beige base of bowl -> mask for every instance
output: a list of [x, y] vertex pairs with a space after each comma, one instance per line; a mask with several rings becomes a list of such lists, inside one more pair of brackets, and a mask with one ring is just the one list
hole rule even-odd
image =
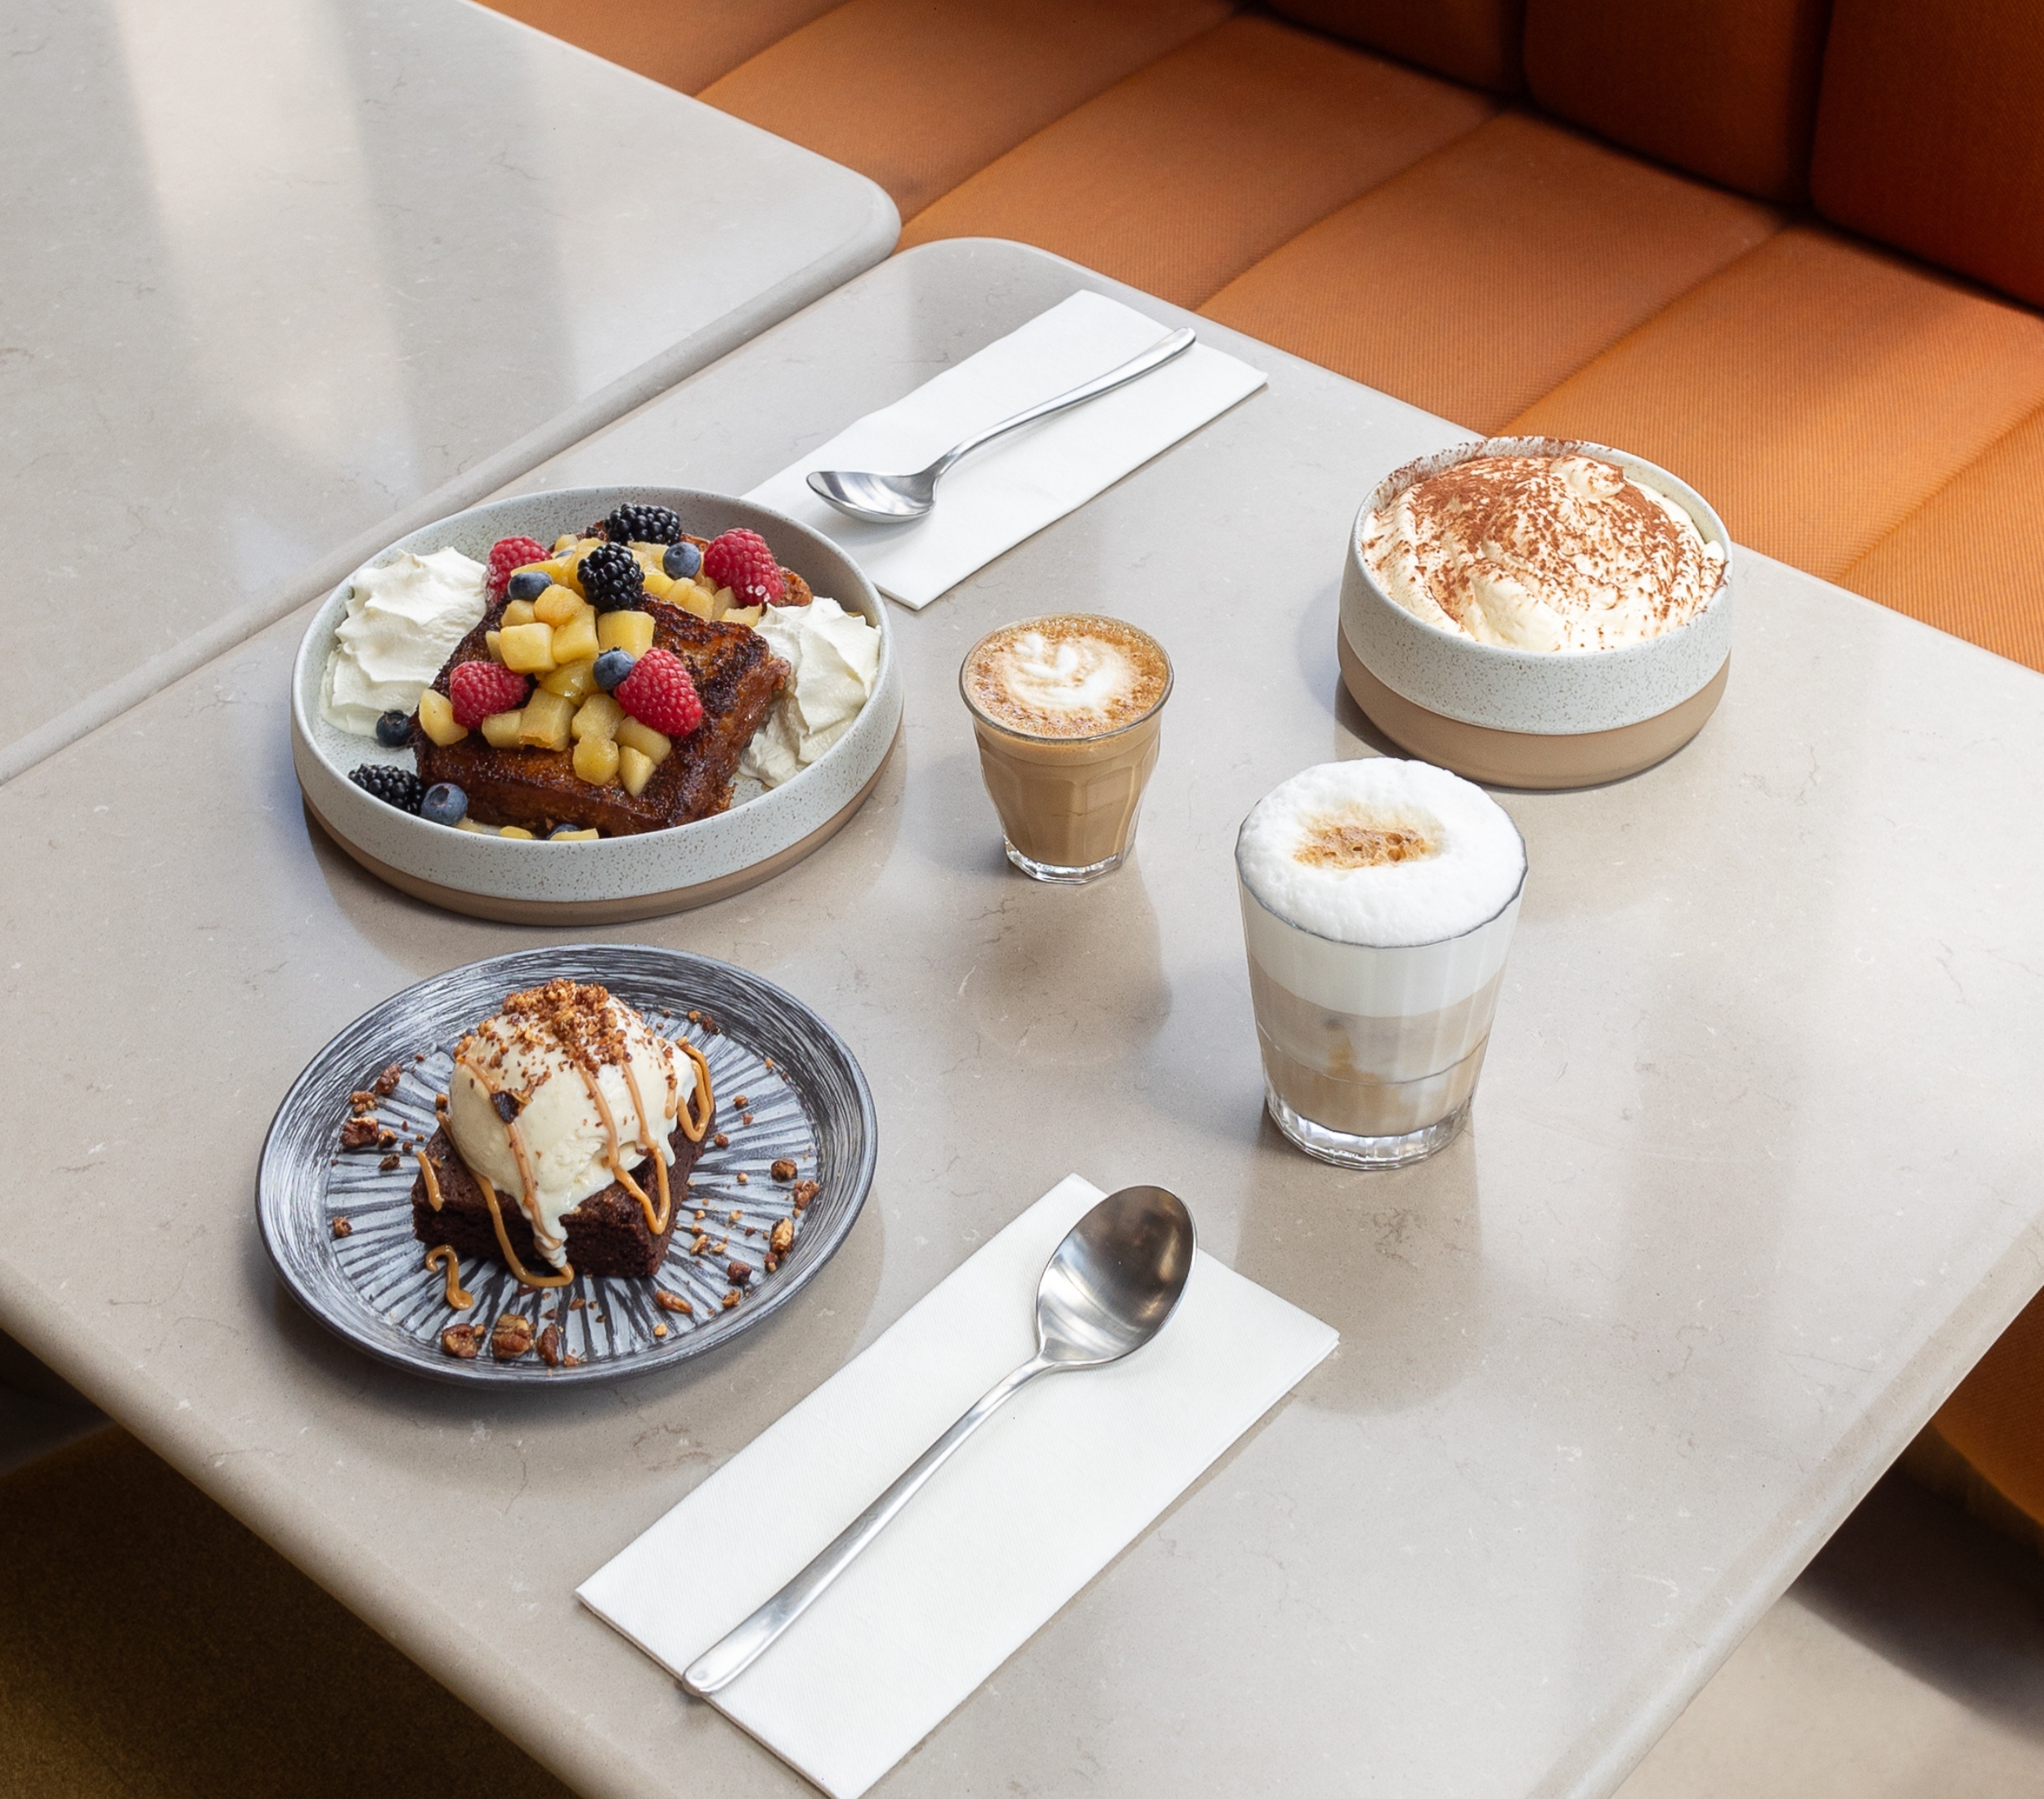
[[845, 805], [807, 836], [759, 861], [729, 873], [667, 891], [603, 900], [543, 901], [491, 895], [444, 886], [389, 865], [351, 841], [325, 819], [302, 787], [302, 798], [308, 819], [359, 865], [379, 879], [416, 898], [457, 913], [498, 922], [568, 927], [634, 921], [709, 905], [760, 884], [789, 868], [818, 849], [848, 823], [877, 785], [899, 743], [899, 728], [872, 776]]
[[1553, 789], [1589, 786], [1630, 776], [1667, 758], [1696, 735], [1720, 701], [1728, 675], [1728, 657], [1703, 689], [1672, 708], [1629, 726], [1559, 736], [1519, 733], [1464, 723], [1432, 711], [1396, 693], [1368, 670], [1338, 626], [1338, 650], [1343, 680], [1357, 704], [1384, 734], [1412, 755], [1475, 781], [1508, 787]]

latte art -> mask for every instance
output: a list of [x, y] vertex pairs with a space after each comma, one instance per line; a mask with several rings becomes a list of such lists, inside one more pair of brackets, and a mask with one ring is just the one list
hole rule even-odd
[[1168, 666], [1152, 639], [1116, 620], [1096, 617], [1066, 616], [1028, 621], [993, 633], [969, 657], [962, 678], [969, 701], [991, 722], [1023, 735], [1063, 738], [1093, 736], [1121, 729], [1155, 707], [1168, 685]]

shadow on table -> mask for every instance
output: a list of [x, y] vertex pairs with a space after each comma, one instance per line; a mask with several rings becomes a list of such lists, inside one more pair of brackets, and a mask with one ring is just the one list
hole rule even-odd
[[1486, 1314], [1474, 1126], [1431, 1159], [1409, 1168], [1380, 1171], [1348, 1170], [1314, 1163], [1289, 1143], [1265, 1115], [1262, 1122], [1259, 1151], [1293, 1164], [1275, 1178], [1258, 1181], [1244, 1209], [1235, 1262], [1237, 1270], [1316, 1315], [1341, 1332], [1340, 1348], [1301, 1389], [1302, 1401], [1347, 1413], [1391, 1413], [1410, 1409], [1459, 1382], [1482, 1354]]

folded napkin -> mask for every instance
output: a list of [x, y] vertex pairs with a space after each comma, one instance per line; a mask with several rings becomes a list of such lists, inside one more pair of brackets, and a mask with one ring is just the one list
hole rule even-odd
[[[855, 1799], [911, 1750], [1335, 1345], [1334, 1330], [1201, 1253], [1177, 1312], [1155, 1340], [1122, 1364], [1039, 1380], [986, 1423], [814, 1605], [712, 1703], [835, 1799]], [[1061, 1237], [1101, 1194], [1074, 1175], [1024, 1213], [855, 1358], [762, 1433], [578, 1589], [584, 1603], [677, 1676], [806, 1563], [988, 1388], [1033, 1353], [1034, 1293], [1042, 1267]]]
[[1021, 541], [1081, 505], [1266, 384], [1262, 372], [1202, 343], [1122, 389], [1015, 433], [964, 460], [941, 480], [934, 512], [913, 523], [881, 527], [854, 520], [818, 500], [804, 483], [812, 469], [910, 473], [927, 466], [955, 444], [1008, 416], [1105, 373], [1159, 342], [1170, 327], [1095, 292], [1079, 292], [930, 381], [894, 404], [866, 416], [746, 497], [788, 514], [835, 540], [890, 598], [918, 609]]

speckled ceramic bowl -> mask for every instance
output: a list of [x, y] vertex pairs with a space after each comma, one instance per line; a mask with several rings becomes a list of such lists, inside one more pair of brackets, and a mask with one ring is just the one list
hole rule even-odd
[[736, 498], [685, 489], [638, 487], [558, 490], [487, 503], [419, 529], [371, 559], [373, 567], [400, 553], [455, 548], [480, 562], [500, 537], [524, 534], [547, 544], [628, 502], [670, 506], [692, 534], [709, 538], [736, 526], [755, 529], [814, 590], [867, 618], [881, 634], [881, 653], [875, 691], [850, 729], [819, 760], [788, 782], [715, 816], [664, 831], [592, 841], [554, 842], [510, 839], [436, 826], [378, 801], [347, 779], [347, 771], [367, 761], [414, 767], [412, 755], [330, 727], [318, 713], [320, 682], [352, 583], [344, 580], [320, 609], [302, 642], [292, 676], [292, 752], [308, 812], [357, 863], [405, 891], [456, 911], [511, 922], [575, 925], [643, 917], [712, 902], [776, 874], [818, 847], [848, 820], [876, 783], [897, 737], [903, 707], [903, 686], [884, 601], [856, 564], [827, 538], [782, 514]]
[[[1344, 572], [1338, 645], [1344, 680], [1359, 705], [1386, 734], [1412, 753], [1472, 778], [1504, 786], [1547, 788], [1587, 785], [1634, 774], [1670, 756], [1697, 734], [1717, 704], [1728, 675], [1733, 621], [1730, 540], [1714, 509], [1684, 482], [1638, 456], [1594, 444], [1540, 437], [1502, 437], [1469, 442], [1415, 461], [1390, 474], [1365, 500], [1351, 533]], [[1479, 455], [1558, 455], [1578, 450], [1618, 464], [1633, 478], [1673, 500], [1690, 515], [1705, 540], [1726, 550], [1726, 575], [1714, 595], [1688, 622], [1658, 637], [1620, 649], [1583, 653], [1531, 652], [1484, 644], [1420, 620], [1389, 597], [1365, 564], [1360, 541], [1369, 514], [1417, 481]]]

